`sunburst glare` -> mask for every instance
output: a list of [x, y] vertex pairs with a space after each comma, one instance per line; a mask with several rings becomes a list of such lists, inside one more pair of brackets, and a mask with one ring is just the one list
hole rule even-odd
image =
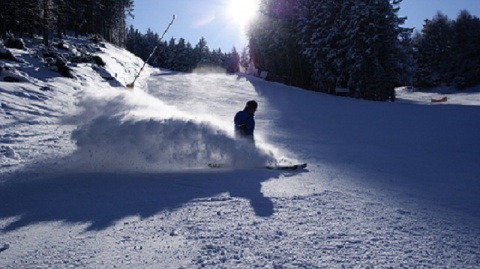
[[227, 15], [229, 20], [234, 24], [243, 29], [254, 19], [257, 14], [259, 6], [259, 0], [229, 0], [227, 6]]

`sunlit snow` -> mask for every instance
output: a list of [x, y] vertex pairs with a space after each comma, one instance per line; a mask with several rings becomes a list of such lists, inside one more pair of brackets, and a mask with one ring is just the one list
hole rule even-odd
[[[20, 61], [0, 60], [3, 70], [0, 77], [15, 76], [22, 81], [16, 83], [0, 82], [0, 268], [365, 268], [480, 268], [480, 262], [480, 138], [480, 87], [458, 92], [446, 87], [428, 91], [413, 90], [407, 87], [397, 89], [397, 102], [374, 102], [307, 91], [243, 74], [186, 74], [147, 67], [130, 91], [126, 88], [142, 65], [142, 61], [124, 50], [110, 45], [87, 44], [84, 40], [67, 39], [72, 44], [83, 44], [106, 62], [105, 68], [91, 63], [71, 64], [74, 78], [62, 78], [55, 72], [46, 69], [34, 52], [35, 41], [27, 42], [28, 51], [10, 50]], [[233, 115], [252, 99], [257, 101], [255, 144], [236, 139], [233, 133]], [[263, 169], [264, 164], [274, 162], [291, 163], [308, 162], [308, 169], [288, 172]], [[212, 162], [225, 164], [225, 168], [211, 169], [206, 165]], [[445, 97], [448, 102], [434, 103], [430, 100]]]

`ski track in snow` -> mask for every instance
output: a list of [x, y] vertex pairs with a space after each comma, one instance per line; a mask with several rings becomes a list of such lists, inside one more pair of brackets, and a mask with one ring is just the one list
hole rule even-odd
[[[11, 84], [0, 82], [1, 112], [0, 161], [0, 268], [480, 268], [480, 209], [477, 159], [480, 148], [478, 124], [461, 115], [479, 116], [478, 95], [451, 95], [452, 104], [431, 105], [425, 94], [399, 89], [400, 104], [370, 102], [309, 92], [243, 75], [208, 74], [184, 74], [147, 68], [130, 93], [120, 86], [132, 79], [142, 62], [119, 48], [108, 45], [100, 54], [107, 64], [104, 71], [126, 80], [105, 81], [89, 64], [75, 67], [76, 80], [52, 79], [47, 73], [42, 80], [27, 76], [29, 83]], [[257, 115], [256, 148], [233, 139], [232, 117], [251, 98], [260, 103]], [[306, 161], [309, 169], [295, 172], [270, 171], [251, 168], [256, 163], [273, 159], [289, 162]], [[36, 62], [20, 51], [13, 51], [27, 60], [16, 67], [31, 75]], [[205, 159], [232, 164], [232, 169], [207, 169]]]

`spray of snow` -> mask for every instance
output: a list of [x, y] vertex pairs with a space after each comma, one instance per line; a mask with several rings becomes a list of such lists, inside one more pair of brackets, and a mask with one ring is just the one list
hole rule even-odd
[[158, 99], [140, 91], [133, 92], [113, 90], [103, 90], [95, 92], [88, 91], [77, 106], [82, 109], [76, 117], [78, 128], [73, 132], [72, 137], [76, 142], [77, 149], [72, 160], [78, 169], [85, 171], [152, 171], [169, 169], [204, 168], [210, 163], [220, 163], [235, 167], [259, 166], [274, 161], [273, 153], [264, 146], [255, 145], [249, 141], [237, 140], [223, 125], [206, 120], [207, 117], [189, 115], [179, 111], [176, 107], [167, 105]]

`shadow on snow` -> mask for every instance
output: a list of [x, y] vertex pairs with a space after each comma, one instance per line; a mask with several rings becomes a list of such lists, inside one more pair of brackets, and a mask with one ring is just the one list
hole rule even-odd
[[249, 200], [254, 213], [261, 217], [269, 217], [273, 215], [274, 209], [272, 201], [261, 193], [261, 182], [279, 175], [276, 171], [242, 170], [217, 170], [214, 171], [157, 173], [143, 174], [126, 173], [118, 174], [112, 173], [66, 174], [47, 177], [42, 177], [32, 180], [16, 180], [12, 178], [0, 186], [0, 196], [3, 201], [0, 205], [0, 218], [17, 217], [15, 221], [6, 226], [3, 230], [7, 232], [38, 223], [50, 221], [63, 221], [69, 223], [90, 223], [88, 230], [103, 230], [123, 218], [130, 216], [138, 216], [142, 218], [148, 218], [162, 211], [175, 210], [196, 199], [210, 197], [224, 193], [228, 193], [233, 197]]
[[439, 106], [396, 104], [388, 102], [378, 102], [331, 96], [273, 83], [251, 76], [238, 75], [237, 79], [246, 79], [251, 83], [258, 95], [268, 103], [268, 118], [275, 114], [275, 132], [266, 133], [267, 140], [274, 144], [280, 143], [288, 150], [306, 158], [311, 168], [320, 165], [333, 170], [331, 178], [336, 178], [338, 174], [335, 169], [361, 186], [367, 184], [379, 190], [388, 188], [426, 199], [435, 204], [460, 209], [475, 217], [480, 217], [480, 188], [478, 158], [480, 150], [480, 129], [478, 123], [471, 119], [480, 117], [480, 107], [455, 105], [447, 106]]

